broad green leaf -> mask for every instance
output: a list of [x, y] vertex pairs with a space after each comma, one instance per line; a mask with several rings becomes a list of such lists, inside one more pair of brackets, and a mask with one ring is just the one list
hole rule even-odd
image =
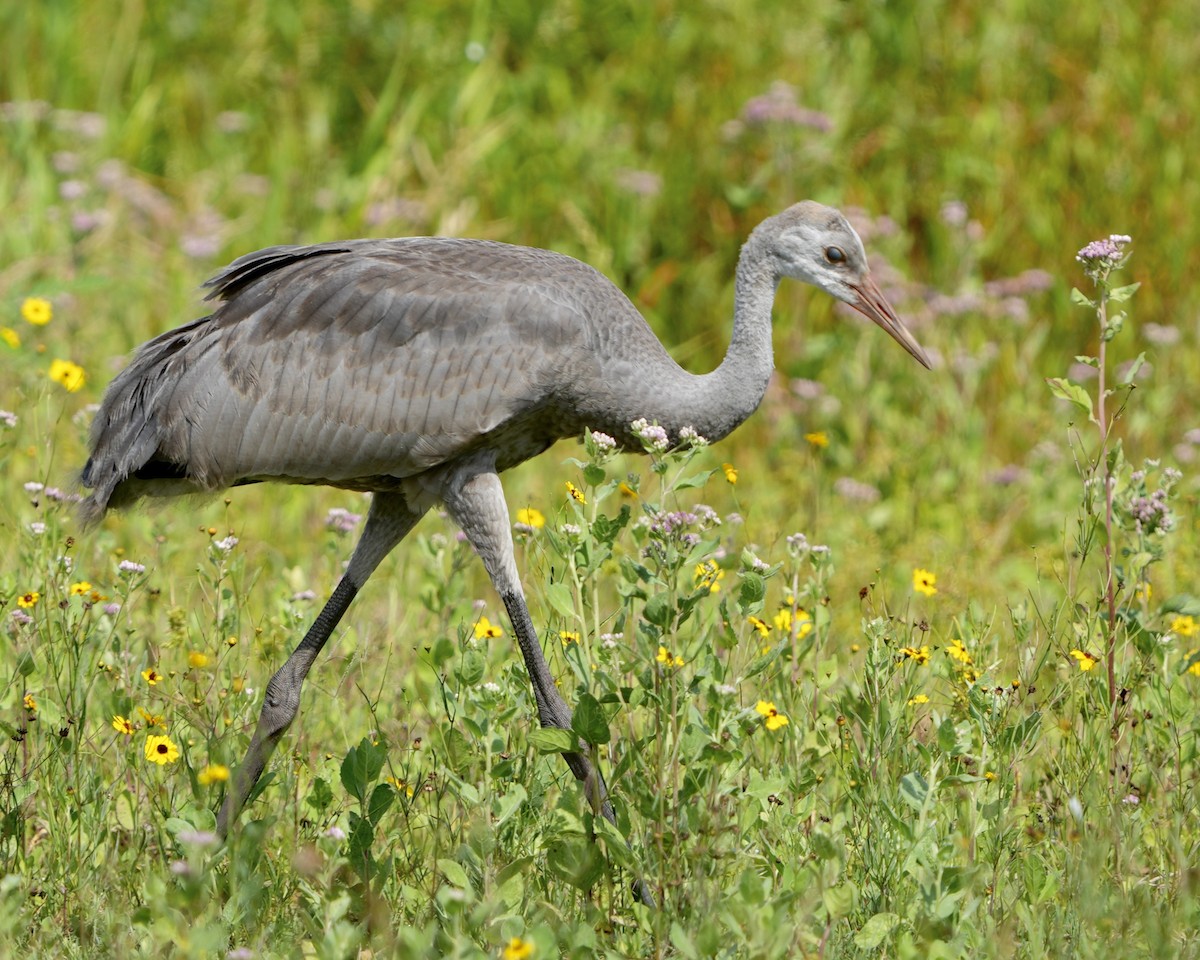
[[858, 897], [857, 887], [851, 882], [847, 881], [827, 889], [822, 893], [822, 899], [831, 919], [840, 919], [849, 915], [855, 908]]
[[900, 794], [902, 799], [916, 810], [922, 810], [929, 795], [929, 784], [920, 773], [914, 771], [907, 774], [900, 781]]
[[585, 693], [580, 696], [578, 704], [574, 709], [572, 727], [582, 740], [592, 744], [602, 744], [610, 742], [611, 734], [602, 707], [593, 695]]
[[762, 576], [753, 572], [747, 572], [742, 575], [738, 602], [743, 611], [761, 602], [765, 595], [765, 582]]
[[589, 464], [584, 467], [583, 476], [584, 482], [593, 487], [597, 487], [605, 481], [606, 474], [603, 468], [594, 464]]
[[560, 879], [581, 890], [587, 891], [597, 882], [604, 873], [607, 865], [603, 856], [595, 844], [581, 839], [563, 839], [549, 845], [546, 856], [546, 863], [551, 872]]
[[451, 885], [463, 890], [471, 890], [471, 885], [467, 874], [463, 866], [456, 861], [446, 858], [441, 858], [436, 861], [439, 870]]
[[651, 623], [665, 630], [669, 627], [672, 611], [668, 595], [664, 593], [657, 593], [646, 602], [643, 612], [645, 619]]
[[396, 797], [396, 789], [389, 784], [379, 783], [375, 787], [371, 794], [368, 806], [367, 815], [372, 824], [377, 824], [394, 802]]
[[349, 750], [341, 766], [341, 778], [343, 785], [348, 792], [361, 802], [365, 801], [371, 784], [377, 779], [383, 767], [386, 752], [381, 746], [372, 743], [370, 739], [364, 737], [359, 745]]
[[456, 674], [461, 682], [468, 686], [473, 686], [480, 682], [484, 674], [486, 663], [484, 658], [480, 652], [474, 649], [468, 649], [464, 654], [461, 662], [456, 670]]
[[574, 620], [575, 614], [574, 599], [566, 584], [560, 582], [548, 584], [545, 588], [545, 595], [547, 600], [557, 613], [570, 620]]
[[877, 948], [891, 933], [899, 923], [901, 918], [898, 914], [885, 912], [876, 914], [870, 918], [856, 934], [854, 938], [854, 943], [857, 948], [870, 950]]
[[1108, 296], [1109, 300], [1116, 302], [1124, 302], [1130, 299], [1140, 286], [1140, 282], [1136, 282], [1131, 284], [1110, 290]]
[[1083, 410], [1091, 419], [1093, 410], [1092, 398], [1083, 387], [1064, 378], [1047, 378], [1047, 383], [1053, 395], [1061, 399], [1067, 400]]
[[1096, 304], [1078, 289], [1073, 287], [1070, 296], [1071, 302], [1080, 306], [1084, 306], [1095, 309]]
[[577, 736], [573, 731], [550, 727], [543, 727], [530, 732], [528, 739], [530, 744], [540, 753], [547, 754], [574, 752], [579, 748]]

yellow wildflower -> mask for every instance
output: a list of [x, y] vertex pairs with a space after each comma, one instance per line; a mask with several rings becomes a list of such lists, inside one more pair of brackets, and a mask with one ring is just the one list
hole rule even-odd
[[926, 645], [918, 648], [907, 646], [900, 649], [901, 659], [912, 659], [919, 665], [923, 665], [927, 664], [930, 658], [930, 647]]
[[227, 646], [232, 647], [237, 645], [239, 641], [237, 636], [231, 635], [226, 638], [225, 642]]
[[145, 756], [147, 760], [162, 765], [173, 763], [179, 758], [180, 754], [178, 747], [168, 736], [148, 736], [145, 746]]
[[936, 586], [936, 575], [928, 570], [918, 568], [913, 571], [913, 590], [927, 596], [932, 596], [938, 592]]
[[578, 488], [570, 481], [566, 481], [565, 485], [568, 493], [572, 499], [582, 505], [586, 504], [586, 498], [582, 491]]
[[230, 772], [227, 766], [219, 764], [209, 764], [197, 774], [197, 781], [205, 787], [214, 783], [227, 781], [230, 776]]
[[726, 480], [730, 484], [736, 484], [738, 479], [738, 470], [730, 463], [727, 462], [722, 464], [722, 470]]
[[1196, 658], [1187, 669], [1188, 673], [1195, 676], [1200, 676], [1200, 658], [1195, 657], [1200, 652], [1200, 648], [1196, 648], [1188, 652], [1188, 659], [1190, 660]]
[[545, 517], [538, 509], [530, 507], [518, 509], [516, 516], [516, 522], [534, 529], [540, 529], [544, 527], [545, 523]]
[[475, 639], [491, 639], [498, 638], [503, 636], [503, 631], [501, 627], [490, 622], [487, 617], [481, 616], [474, 628], [474, 635]]
[[1078, 662], [1079, 667], [1081, 671], [1086, 672], [1092, 670], [1100, 660], [1090, 654], [1080, 650], [1075, 649], [1070, 652], [1070, 656], [1075, 658]]
[[917, 694], [907, 701], [908, 705], [915, 705], [924, 704], [929, 702], [929, 697], [924, 694]]
[[23, 319], [31, 325], [43, 326], [51, 321], [53, 314], [53, 309], [50, 301], [41, 297], [28, 297], [23, 301], [20, 312]]
[[637, 496], [637, 492], [627, 483], [623, 481], [618, 484], [618, 491], [622, 496], [631, 498]]
[[73, 596], [81, 596], [89, 594], [92, 590], [92, 585], [86, 581], [80, 581], [71, 585], [69, 593]]
[[758, 617], [754, 616], [749, 616], [748, 621], [752, 627], [758, 631], [761, 636], [767, 636], [770, 631], [769, 625], [764, 621]]
[[40, 599], [40, 593], [37, 591], [27, 591], [17, 597], [17, 603], [20, 608], [25, 609], [29, 609], [35, 606]]
[[0, 340], [12, 349], [18, 349], [20, 346], [20, 338], [18, 333], [10, 327], [6, 327], [0, 326]]
[[696, 565], [694, 576], [695, 586], [699, 589], [707, 589], [709, 593], [719, 592], [720, 588], [719, 581], [724, 578], [725, 574], [714, 559], [708, 559]]
[[82, 367], [68, 360], [54, 359], [51, 364], [48, 373], [49, 378], [63, 386], [69, 392], [77, 392], [86, 384], [86, 374]]
[[160, 726], [166, 729], [165, 718], [161, 715], [153, 714], [139, 706], [137, 710], [148, 727], [155, 727]]
[[112, 719], [112, 727], [118, 732], [130, 736], [135, 732], [134, 727], [130, 720], [121, 715], [114, 715]]
[[164, 677], [152, 668], [148, 668], [142, 672], [141, 675], [148, 685], [153, 686], [160, 682]]
[[796, 609], [794, 613], [790, 606], [780, 608], [773, 618], [773, 623], [780, 632], [791, 634], [793, 630], [796, 637], [802, 639], [812, 632], [813, 624], [811, 615], [803, 609]]
[[528, 960], [534, 955], [534, 947], [531, 942], [517, 937], [512, 937], [504, 949], [502, 955], [503, 960]]
[[997, 778], [997, 774], [992, 771], [988, 771], [984, 773], [984, 777], [986, 781], [991, 782], [995, 781]]
[[822, 431], [816, 431], [804, 434], [804, 438], [809, 444], [815, 448], [826, 448], [829, 444], [829, 440], [826, 433]]
[[32, 712], [36, 712], [37, 708], [37, 704], [36, 699], [32, 693], [25, 693], [23, 700], [23, 704], [26, 710]]
[[405, 780], [396, 778], [395, 776], [389, 775], [384, 777], [384, 781], [392, 786], [397, 790], [405, 794], [405, 796], [411, 799], [414, 794], [414, 790]]
[[210, 659], [208, 655], [199, 651], [190, 651], [188, 658], [189, 666], [195, 669], [203, 669], [209, 665]]
[[1147, 581], [1138, 585], [1135, 590], [1135, 600], [1148, 602], [1152, 598], [1153, 594], [1152, 585]]
[[946, 650], [947, 655], [953, 659], [965, 665], [972, 665], [973, 659], [960, 639], [952, 639], [949, 644]]
[[659, 645], [656, 661], [667, 666], [682, 667], [685, 662], [681, 656], [671, 654], [666, 647]]
[[1170, 624], [1170, 631], [1184, 637], [1191, 637], [1196, 635], [1200, 631], [1200, 627], [1195, 618], [1189, 615], [1175, 616]]
[[575, 631], [559, 631], [559, 637], [564, 647], [571, 643], [578, 643], [580, 639], [580, 634]]
[[773, 702], [759, 700], [756, 705], [756, 711], [764, 717], [764, 721], [768, 730], [773, 731], [777, 730], [789, 724], [789, 720], [786, 715], [779, 712]]

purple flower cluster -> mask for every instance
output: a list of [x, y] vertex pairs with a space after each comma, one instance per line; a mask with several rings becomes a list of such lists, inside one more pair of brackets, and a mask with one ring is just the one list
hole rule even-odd
[[828, 132], [834, 127], [831, 119], [824, 113], [802, 107], [797, 103], [795, 87], [785, 82], [779, 81], [773, 83], [767, 93], [750, 99], [745, 103], [741, 112], [741, 120], [752, 127], [775, 124], [809, 128], [822, 132]]
[[664, 428], [658, 425], [653, 425], [643, 418], [639, 418], [631, 424], [631, 431], [642, 443], [647, 452], [663, 452], [667, 450], [670, 444], [669, 438]]
[[1105, 239], [1093, 241], [1089, 243], [1077, 253], [1076, 259], [1080, 262], [1086, 264], [1096, 261], [1109, 261], [1109, 265], [1115, 265], [1124, 254], [1124, 247], [1131, 242], [1131, 236], [1114, 234]]
[[1167, 490], [1159, 489], [1148, 496], [1136, 496], [1129, 501], [1129, 512], [1135, 522], [1138, 532], [1147, 534], [1170, 531], [1174, 525], [1174, 519], [1170, 512], [1167, 502]]
[[344, 508], [336, 507], [329, 510], [326, 519], [326, 526], [340, 533], [348, 533], [354, 530], [362, 518], [360, 514], [353, 513]]

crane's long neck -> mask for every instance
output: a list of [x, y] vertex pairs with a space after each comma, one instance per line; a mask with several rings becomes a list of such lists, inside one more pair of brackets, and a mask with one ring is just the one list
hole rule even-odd
[[677, 427], [692, 425], [702, 436], [715, 441], [727, 435], [753, 413], [763, 399], [773, 367], [771, 312], [780, 277], [771, 270], [772, 259], [762, 247], [764, 242], [757, 231], [747, 240], [740, 254], [736, 277], [734, 321], [731, 341], [725, 357], [717, 369], [706, 375], [691, 377], [688, 392], [687, 410], [678, 410], [679, 423], [670, 425]]

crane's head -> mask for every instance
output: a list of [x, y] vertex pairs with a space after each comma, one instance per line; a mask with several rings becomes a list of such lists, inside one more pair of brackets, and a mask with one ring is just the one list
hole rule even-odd
[[804, 201], [763, 222], [755, 231], [755, 238], [765, 242], [769, 256], [774, 257], [777, 276], [788, 276], [813, 285], [848, 304], [880, 326], [926, 368], [932, 367], [927, 354], [905, 327], [870, 276], [865, 251], [858, 235], [839, 211], [812, 201]]

